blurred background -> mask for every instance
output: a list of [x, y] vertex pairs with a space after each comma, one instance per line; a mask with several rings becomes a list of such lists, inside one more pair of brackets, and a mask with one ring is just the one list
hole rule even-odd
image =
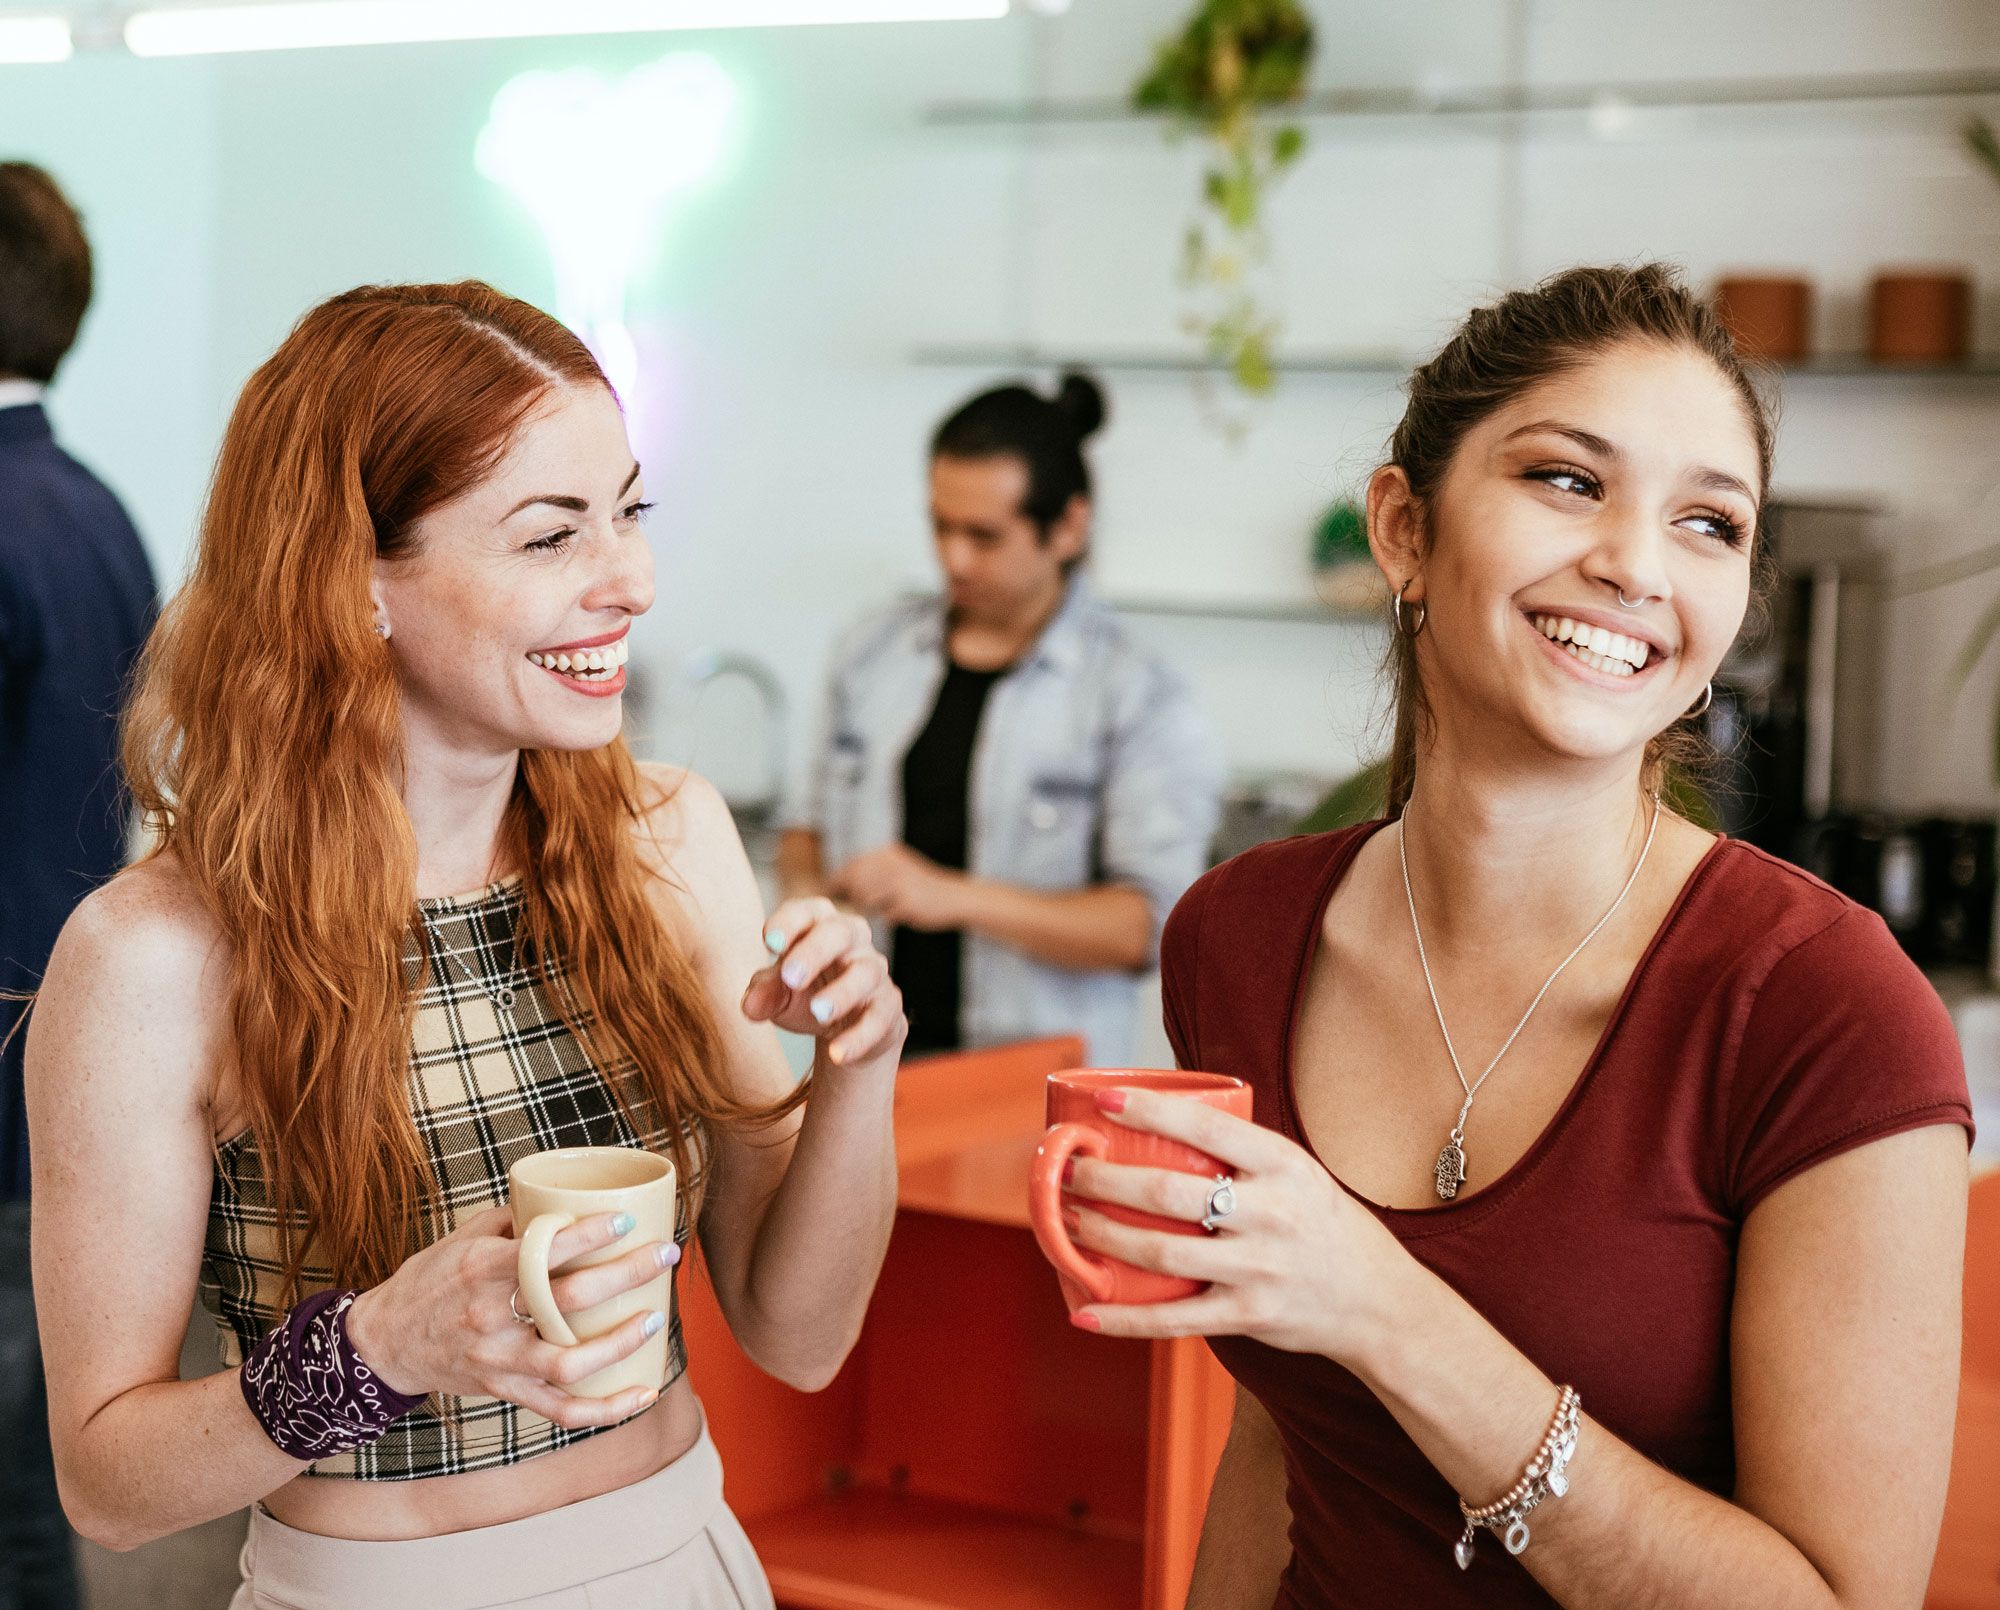
[[[1380, 459], [1408, 371], [1474, 303], [1576, 262], [1668, 258], [1724, 297], [1782, 393], [1775, 532], [1785, 581], [1772, 634], [1736, 655], [1718, 687], [1714, 735], [1737, 748], [1733, 787], [1710, 802], [1725, 826], [1804, 860], [1883, 912], [1955, 1006], [1989, 1148], [2000, 1138], [2000, 1005], [1992, 996], [2000, 591], [2000, 161], [1980, 120], [2000, 117], [2000, 10], [1988, 0], [1703, 0], [1615, 8], [1580, 0], [1310, 0], [1318, 47], [1300, 98], [1268, 112], [1304, 142], [1256, 198], [1261, 236], [1241, 266], [1271, 334], [1246, 352], [1189, 327], [1188, 230], [1228, 249], [1226, 218], [1203, 195], [1215, 141], [1131, 97], [1191, 0], [902, 0], [649, 7], [653, 19], [772, 24], [556, 35], [549, 15], [588, 19], [592, 5], [501, 7], [545, 35], [295, 48], [284, 17], [257, 5], [157, 10], [0, 0], [0, 155], [44, 164], [79, 203], [98, 255], [95, 306], [49, 404], [65, 443], [124, 496], [168, 588], [186, 567], [209, 467], [236, 390], [310, 303], [359, 282], [483, 277], [584, 327], [622, 380], [656, 513], [660, 602], [632, 631], [632, 739], [641, 752], [707, 771], [733, 800], [758, 856], [807, 761], [829, 647], [842, 625], [887, 594], [935, 588], [923, 480], [928, 431], [958, 400], [1001, 379], [1085, 366], [1107, 387], [1111, 421], [1094, 443], [1097, 586], [1185, 674], [1226, 742], [1232, 790], [1217, 854], [1289, 828], [1380, 751], [1382, 607], [1356, 575], [1341, 510]], [[137, 1556], [92, 1563], [99, 1606], [220, 1605], [215, 1576]], [[352, 38], [481, 31], [479, 7], [331, 0]]]

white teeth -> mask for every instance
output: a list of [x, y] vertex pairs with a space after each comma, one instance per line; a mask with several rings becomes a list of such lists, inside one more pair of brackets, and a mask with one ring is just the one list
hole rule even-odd
[[1614, 676], [1630, 676], [1643, 668], [1652, 656], [1652, 644], [1563, 616], [1533, 614], [1527, 619], [1545, 639], [1567, 645], [1569, 651], [1586, 665]]
[[564, 653], [531, 650], [526, 656], [531, 663], [578, 679], [603, 681], [613, 676], [628, 662], [629, 652], [627, 641], [621, 637], [617, 642], [595, 649]]
[[525, 657], [534, 665], [586, 680], [604, 680], [614, 675], [629, 661], [628, 641], [622, 638], [614, 643], [594, 649], [565, 653], [546, 651], [529, 651]]
[[1553, 641], [1566, 644], [1571, 652], [1586, 663], [1615, 675], [1629, 675], [1644, 667], [1651, 655], [1651, 646], [1643, 641], [1563, 617], [1532, 615], [1530, 623]]

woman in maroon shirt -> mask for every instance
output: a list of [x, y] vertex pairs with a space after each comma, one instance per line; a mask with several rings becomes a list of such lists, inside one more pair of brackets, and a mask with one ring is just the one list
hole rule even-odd
[[[1167, 1022], [1181, 1065], [1240, 1075], [1255, 1087], [1255, 1124], [1137, 1090], [1107, 1097], [1123, 1122], [1197, 1144], [1223, 1161], [1230, 1185], [1078, 1157], [1070, 1185], [1077, 1239], [1105, 1254], [1214, 1283], [1183, 1303], [1081, 1309], [1077, 1324], [1121, 1336], [1206, 1335], [1239, 1384], [1238, 1411], [1211, 1499], [1191, 1610], [1266, 1610], [1266, 1606], [1873, 1607], [1920, 1603], [1941, 1516], [1955, 1394], [1969, 1102], [1949, 1019], [1877, 918], [1785, 863], [1703, 831], [1657, 804], [1662, 780], [1751, 601], [1772, 428], [1724, 333], [1667, 269], [1578, 269], [1479, 311], [1411, 384], [1408, 411], [1368, 492], [1371, 545], [1398, 598], [1390, 822], [1264, 846], [1215, 869], [1181, 901], [1163, 941]], [[1093, 1211], [1096, 1200], [1209, 1223], [1208, 1239], [1147, 1233]], [[1465, 1516], [1514, 1499], [1486, 1531]]]

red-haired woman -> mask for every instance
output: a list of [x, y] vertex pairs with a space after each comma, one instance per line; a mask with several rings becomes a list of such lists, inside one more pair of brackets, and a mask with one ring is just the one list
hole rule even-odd
[[[728, 1510], [671, 1311], [643, 1314], [601, 1339], [559, 1349], [518, 1321], [506, 1170], [525, 1153], [569, 1144], [644, 1147], [673, 1157], [681, 1184], [677, 1235], [555, 1283], [560, 1306], [576, 1311], [656, 1278], [696, 1228], [722, 1309], [744, 1350], [777, 1377], [809, 1390], [829, 1380], [855, 1339], [893, 1214], [892, 1085], [905, 1030], [898, 996], [862, 924], [817, 901], [781, 906], [768, 922], [725, 806], [701, 778], [635, 765], [619, 736], [625, 632], [654, 596], [642, 490], [617, 401], [582, 343], [533, 307], [472, 284], [363, 288], [314, 308], [247, 385], [225, 436], [193, 574], [150, 642], [128, 728], [128, 769], [160, 847], [84, 903], [64, 932], [43, 987], [28, 1052], [35, 1175], [35, 1258], [60, 1488], [79, 1529], [120, 1549], [253, 1504], [240, 1606], [584, 1606], [593, 1583], [616, 1577], [620, 1604], [769, 1605], [764, 1576]], [[671, 1325], [667, 1387], [593, 1402], [564, 1390]], [[176, 1353], [197, 1282], [238, 1372], [182, 1383]], [[601, 1215], [557, 1238], [557, 1264], [611, 1243], [632, 1226]], [[814, 1073], [796, 1089], [770, 1025], [819, 1036]]]

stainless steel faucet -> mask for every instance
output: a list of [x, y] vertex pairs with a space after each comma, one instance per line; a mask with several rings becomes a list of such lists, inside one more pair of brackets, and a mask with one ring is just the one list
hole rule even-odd
[[764, 791], [747, 798], [725, 796], [742, 832], [764, 831], [775, 825], [783, 802], [787, 771], [786, 723], [787, 703], [784, 687], [773, 670], [759, 658], [732, 650], [702, 649], [690, 654], [682, 664], [680, 677], [688, 697], [691, 723], [702, 692], [719, 677], [739, 676], [757, 689], [762, 701], [767, 737]]

